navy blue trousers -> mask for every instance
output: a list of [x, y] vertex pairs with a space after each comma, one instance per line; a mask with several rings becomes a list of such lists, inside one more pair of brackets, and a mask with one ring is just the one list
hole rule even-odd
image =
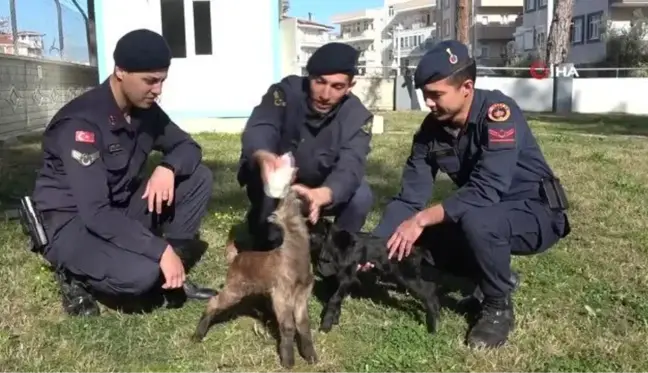
[[[247, 228], [253, 238], [253, 242], [246, 243], [238, 242], [239, 248], [246, 246], [253, 245], [255, 249], [268, 250], [278, 247], [282, 241], [282, 234], [279, 228], [267, 222], [267, 218], [277, 207], [279, 200], [271, 198], [265, 195], [262, 180], [256, 171], [256, 176], [246, 184], [246, 191], [251, 206], [246, 216], [246, 222]], [[349, 200], [321, 210], [320, 216], [333, 216], [337, 224], [343, 229], [353, 232], [359, 232], [364, 225], [373, 204], [373, 193], [367, 181], [363, 180], [358, 188]]]
[[[458, 223], [444, 223], [425, 229], [417, 243], [430, 250], [434, 259], [436, 268], [462, 276], [472, 278], [480, 287], [485, 296], [502, 297], [509, 295], [514, 285], [511, 281], [511, 255], [532, 255], [545, 252], [571, 231], [567, 217], [563, 212], [550, 210], [544, 203], [534, 200], [501, 202], [486, 208], [476, 208], [467, 212]], [[412, 209], [406, 208], [404, 204], [395, 202], [387, 206], [385, 213], [372, 234], [381, 237], [389, 237], [396, 229], [400, 223], [415, 213]]]
[[[56, 267], [62, 268], [83, 279], [93, 290], [110, 295], [140, 295], [148, 292], [161, 281], [162, 277], [158, 262], [139, 254], [122, 249], [95, 235], [86, 228], [79, 216], [68, 213], [56, 213], [45, 223], [51, 242], [44, 254], [45, 258]], [[175, 202], [159, 215], [148, 213], [147, 200], [141, 198], [146, 186], [145, 181], [134, 194], [123, 212], [129, 217], [140, 222], [151, 230], [161, 229], [167, 238], [181, 240], [194, 238], [199, 231], [200, 223], [206, 212], [212, 192], [213, 179], [212, 170], [201, 164], [190, 177], [176, 179]]]

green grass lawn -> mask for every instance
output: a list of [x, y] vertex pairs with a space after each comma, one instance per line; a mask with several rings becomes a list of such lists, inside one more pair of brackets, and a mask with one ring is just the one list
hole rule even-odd
[[[462, 316], [443, 309], [439, 333], [431, 337], [420, 322], [423, 310], [405, 296], [397, 295], [404, 310], [362, 298], [347, 299], [339, 325], [326, 335], [315, 330], [314, 339], [321, 363], [310, 367], [297, 358], [296, 371], [639, 371], [648, 369], [648, 205], [648, 139], [623, 135], [648, 133], [647, 119], [622, 116], [574, 116], [567, 118], [531, 114], [532, 127], [552, 167], [563, 179], [571, 201], [572, 235], [541, 257], [514, 258], [513, 267], [521, 273], [522, 283], [515, 297], [517, 326], [507, 346], [497, 351], [473, 352], [463, 345], [467, 325]], [[0, 300], [0, 367], [5, 371], [159, 371], [280, 370], [274, 340], [255, 319], [244, 317], [212, 327], [203, 344], [194, 345], [189, 339], [206, 304], [193, 301], [176, 310], [160, 309], [145, 315], [127, 315], [104, 309], [101, 317], [92, 319], [68, 318], [62, 312], [56, 285], [44, 261], [26, 250], [26, 242], [16, 221], [0, 222], [0, 282], [4, 285]], [[228, 228], [241, 220], [248, 201], [234, 180], [240, 139], [235, 135], [206, 134], [196, 137], [205, 148], [205, 158], [216, 178], [212, 205], [201, 231], [210, 248], [190, 276], [196, 281], [216, 287], [222, 283], [226, 269], [222, 249]], [[402, 165], [409, 151], [411, 137], [423, 113], [386, 113], [386, 134], [375, 136], [368, 177], [377, 195], [375, 208], [365, 228], [373, 228], [388, 197], [398, 190]], [[27, 140], [0, 152], [0, 204], [32, 189], [34, 171], [38, 164], [39, 144]], [[313, 329], [317, 330], [321, 305], [314, 297], [309, 304]], [[440, 180], [434, 199], [440, 199], [452, 190], [447, 180]]]

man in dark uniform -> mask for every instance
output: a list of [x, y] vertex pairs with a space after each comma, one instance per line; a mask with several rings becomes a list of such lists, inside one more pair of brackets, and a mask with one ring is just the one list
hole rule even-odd
[[[465, 45], [451, 39], [438, 44], [422, 58], [414, 74], [415, 86], [423, 91], [426, 104], [431, 110], [414, 136], [411, 151], [403, 170], [401, 190], [386, 207], [384, 215], [372, 234], [388, 239], [389, 255], [401, 258], [409, 254], [415, 242], [431, 249], [437, 266], [453, 269], [473, 277], [484, 296], [478, 321], [468, 335], [468, 344], [475, 347], [495, 347], [504, 344], [514, 324], [514, 316], [511, 293], [514, 286], [510, 267], [511, 255], [529, 255], [544, 252], [569, 233], [570, 229], [566, 214], [567, 203], [560, 185], [546, 161], [520, 109], [512, 99], [501, 92], [475, 89], [476, 66]], [[438, 204], [428, 207], [436, 175], [439, 170], [447, 174], [458, 187], [455, 193]]]
[[238, 179], [241, 185], [245, 186], [251, 207], [247, 215], [247, 229], [254, 237], [253, 245], [258, 249], [271, 249], [281, 244], [281, 233], [278, 228], [266, 222], [268, 216], [275, 208], [277, 200], [269, 197], [264, 193], [264, 185], [270, 172], [281, 165], [280, 155], [291, 152], [297, 169], [294, 188], [308, 203], [310, 221], [315, 224], [320, 215], [333, 215], [340, 226], [355, 233], [361, 229], [372, 206], [373, 198], [372, 192], [364, 177], [367, 158], [370, 148], [372, 115], [351, 91], [354, 85], [358, 52], [350, 46], [342, 43], [329, 43], [316, 50], [307, 63], [308, 77], [292, 75], [271, 86], [254, 109], [242, 135], [242, 149]]
[[[74, 99], [59, 110], [46, 128], [43, 139], [44, 162], [36, 180], [33, 199], [37, 209], [41, 211], [49, 242], [41, 253], [56, 267], [65, 310], [72, 315], [95, 315], [99, 313], [94, 294], [139, 296], [153, 292], [167, 294], [185, 293], [188, 298], [206, 299], [215, 293], [209, 289], [202, 289], [184, 279], [186, 262], [192, 257], [200, 224], [212, 192], [212, 172], [201, 163], [202, 148], [172, 121], [156, 103], [170, 65], [171, 53], [163, 37], [149, 30], [140, 29], [128, 33], [119, 40], [114, 51], [115, 70], [104, 83]], [[164, 156], [146, 183], [142, 181], [140, 173], [151, 150], [160, 150]], [[153, 233], [157, 229], [164, 230], [165, 239]]]

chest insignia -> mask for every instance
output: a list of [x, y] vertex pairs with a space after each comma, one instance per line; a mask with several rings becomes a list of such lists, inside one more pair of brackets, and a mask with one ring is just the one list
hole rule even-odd
[[89, 166], [95, 162], [99, 157], [99, 151], [89, 154], [80, 152], [76, 150], [72, 150], [71, 153], [72, 158], [78, 161], [81, 165], [85, 167]]

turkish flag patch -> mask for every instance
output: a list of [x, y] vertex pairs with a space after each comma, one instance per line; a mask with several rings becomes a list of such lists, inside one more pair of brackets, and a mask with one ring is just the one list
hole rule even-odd
[[515, 143], [515, 128], [508, 129], [488, 129], [489, 143]]
[[83, 131], [76, 131], [75, 134], [75, 142], [91, 143], [95, 143], [95, 135], [93, 132]]

